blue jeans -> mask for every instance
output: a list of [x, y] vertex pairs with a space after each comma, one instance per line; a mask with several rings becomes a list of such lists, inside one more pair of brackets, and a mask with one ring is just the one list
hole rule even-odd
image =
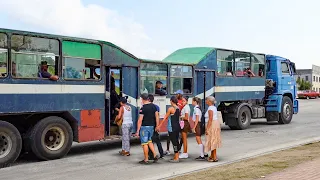
[[154, 126], [141, 126], [139, 134], [140, 136], [141, 145], [148, 145], [146, 144], [152, 143], [152, 138], [154, 131]]

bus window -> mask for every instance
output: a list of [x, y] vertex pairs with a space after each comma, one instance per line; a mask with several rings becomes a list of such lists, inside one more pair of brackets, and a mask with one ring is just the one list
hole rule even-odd
[[193, 75], [192, 66], [188, 66], [172, 65], [170, 69], [170, 86], [171, 90], [170, 93], [172, 94], [176, 94], [180, 91], [181, 93], [181, 91], [185, 94], [193, 93], [192, 92], [192, 83]]
[[149, 93], [159, 95], [165, 95], [167, 94], [166, 89], [167, 91], [167, 65], [165, 64], [144, 63], [143, 63], [141, 63], [140, 73], [141, 79], [141, 85], [140, 89], [141, 93]]
[[77, 42], [67, 41], [63, 41], [62, 47], [63, 53], [63, 75], [65, 79], [70, 79], [87, 80], [89, 79], [96, 80], [100, 79], [100, 75], [95, 74], [95, 70], [98, 66], [100, 69], [101, 59], [101, 46], [96, 44], [83, 43]]
[[12, 76], [18, 78], [41, 78], [40, 73], [41, 64], [45, 64], [48, 65], [48, 72], [52, 75], [57, 75], [56, 71], [59, 57], [59, 44], [58, 40], [53, 39], [33, 37], [29, 36], [17, 35], [13, 35], [11, 38], [11, 48], [12, 70]]
[[233, 51], [219, 50], [217, 50], [217, 74], [220, 76], [233, 76], [234, 72], [233, 63], [234, 55]]
[[7, 46], [8, 48], [7, 44], [8, 40], [7, 39], [7, 35], [3, 33], [0, 33], [0, 77], [6, 77], [7, 75], [7, 59], [8, 55], [7, 52], [8, 54]]
[[252, 64], [251, 67], [252, 67], [251, 69], [256, 76], [258, 75], [259, 77], [263, 77], [265, 73], [265, 56], [260, 54], [252, 54], [251, 59]]
[[245, 75], [248, 68], [250, 68], [250, 53], [239, 52], [235, 52], [235, 62], [236, 76], [243, 76]]

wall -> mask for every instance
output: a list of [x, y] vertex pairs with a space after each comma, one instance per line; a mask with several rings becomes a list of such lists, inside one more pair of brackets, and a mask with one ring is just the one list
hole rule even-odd
[[320, 66], [312, 65], [312, 86], [313, 90], [318, 91], [316, 92], [320, 92]]

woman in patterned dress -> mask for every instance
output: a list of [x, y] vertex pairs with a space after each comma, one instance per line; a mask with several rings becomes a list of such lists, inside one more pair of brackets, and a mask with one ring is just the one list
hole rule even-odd
[[217, 102], [213, 96], [210, 96], [206, 98], [206, 104], [208, 105], [208, 109], [206, 113], [205, 112], [206, 132], [205, 152], [207, 152], [211, 151], [211, 155], [208, 159], [209, 162], [218, 162], [217, 153], [217, 148], [221, 148], [221, 130], [220, 123], [218, 119], [217, 108], [213, 105]]

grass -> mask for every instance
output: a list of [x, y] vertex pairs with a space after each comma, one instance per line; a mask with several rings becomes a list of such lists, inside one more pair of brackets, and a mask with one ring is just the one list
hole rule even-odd
[[266, 155], [227, 165], [220, 166], [189, 174], [184, 175], [179, 177], [172, 178], [172, 180], [191, 180], [195, 179], [200, 180], [207, 180], [211, 179], [222, 180], [246, 180], [255, 179], [268, 175], [272, 173], [281, 171], [287, 168], [295, 166], [303, 162], [309, 161], [320, 157], [320, 142], [309, 144], [303, 146], [281, 151]]

